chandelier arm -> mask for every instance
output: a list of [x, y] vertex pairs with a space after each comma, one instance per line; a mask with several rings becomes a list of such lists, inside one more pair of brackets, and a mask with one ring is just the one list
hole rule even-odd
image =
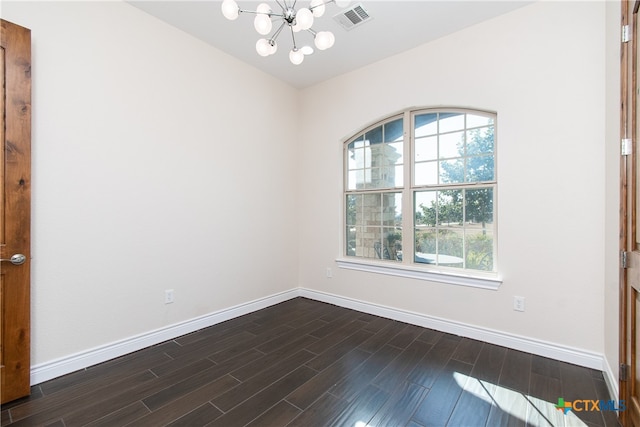
[[278, 6], [282, 9], [283, 15], [285, 10], [286, 12], [286, 2], [284, 2], [284, 7], [283, 4], [281, 4], [279, 0], [274, 0], [277, 5], [278, 3]]
[[296, 51], [297, 49], [295, 35], [295, 31], [294, 33], [292, 26], [291, 28], [290, 26], [292, 39], [293, 43], [293, 50]]
[[284, 27], [286, 23], [286, 21], [283, 21], [278, 29], [275, 31], [270, 39], [271, 42], [275, 41], [280, 34]]
[[311, 7], [310, 5], [309, 10], [313, 11], [316, 7], [317, 8], [321, 6], [324, 6], [330, 3], [334, 3], [336, 1], [334, 0], [326, 0], [321, 3], [317, 5]]
[[[249, 10], [239, 9], [239, 13], [243, 13], [256, 14], [256, 15], [260, 14], [264, 14], [264, 13], [256, 11]], [[275, 13], [272, 11], [271, 13], [267, 14], [266, 15], [270, 17], [274, 16], [277, 17], [284, 18], [284, 15], [282, 14]]]

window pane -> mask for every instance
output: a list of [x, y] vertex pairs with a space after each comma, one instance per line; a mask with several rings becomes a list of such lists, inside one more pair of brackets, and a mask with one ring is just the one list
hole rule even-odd
[[347, 227], [347, 240], [346, 255], [373, 259], [378, 258], [376, 252], [376, 248], [380, 243], [381, 235], [381, 231], [380, 227], [363, 227], [358, 226], [354, 227]]
[[465, 223], [472, 225], [477, 225], [485, 231], [487, 224], [493, 224], [493, 188], [477, 188], [479, 189], [466, 190], [465, 211]]
[[370, 145], [378, 144], [382, 142], [383, 140], [383, 130], [382, 125], [378, 127], [373, 129], [365, 134], [364, 139], [369, 142]]
[[493, 233], [479, 230], [477, 229], [471, 229], [466, 231], [465, 237], [466, 241], [466, 252], [465, 257], [466, 263], [465, 267], [470, 269], [486, 271], [494, 271], [495, 269], [493, 257]]
[[363, 146], [365, 147], [355, 150], [355, 156], [357, 168], [362, 168], [371, 167], [371, 148], [368, 146]]
[[438, 117], [437, 113], [431, 113], [427, 114], [415, 115], [414, 126], [415, 128], [414, 133], [415, 137], [419, 137], [424, 136], [433, 135], [437, 134], [438, 130], [437, 123], [438, 125], [437, 118]]
[[366, 163], [365, 154], [368, 149], [361, 148], [357, 148], [353, 149], [350, 148], [348, 151], [348, 169], [357, 169], [364, 168]]
[[414, 193], [415, 228], [415, 262], [458, 268], [469, 268], [477, 270], [494, 271], [493, 253], [494, 255], [493, 226], [494, 217], [493, 208], [494, 187], [482, 187], [470, 189], [442, 190], [421, 191]]
[[354, 171], [349, 171], [348, 176], [348, 189], [351, 190], [362, 189], [365, 185], [365, 170], [356, 170]]
[[346, 200], [346, 225], [351, 226], [356, 225], [357, 211], [356, 213], [357, 206], [362, 205], [358, 202], [361, 197], [360, 195], [347, 195]]
[[372, 167], [381, 166], [385, 163], [383, 158], [385, 154], [385, 144], [377, 144], [369, 146], [369, 152], [371, 157], [366, 166], [370, 168]]
[[402, 238], [401, 229], [391, 228], [383, 228], [383, 233], [384, 239], [383, 239], [381, 255], [383, 260], [384, 259], [399, 261], [402, 260]]
[[414, 199], [415, 225], [422, 225], [435, 226], [437, 222], [437, 214], [436, 191], [423, 191], [414, 193]]
[[383, 203], [383, 213], [382, 224], [386, 226], [400, 227], [402, 222], [402, 216], [401, 212], [402, 206], [402, 193], [386, 193], [382, 195]]
[[368, 258], [396, 260], [400, 260], [402, 255], [401, 249], [402, 245], [401, 232], [402, 218], [401, 212], [402, 204], [402, 193], [398, 192], [386, 193], [372, 193], [357, 195], [347, 195], [346, 202], [346, 215], [347, 219], [346, 230], [347, 245], [345, 250], [347, 255]]
[[428, 137], [416, 139], [415, 144], [415, 161], [435, 160], [438, 156], [437, 135], [432, 137]]
[[416, 229], [415, 234], [415, 262], [429, 264], [435, 263], [435, 258], [428, 254], [437, 254], [437, 231], [433, 228], [427, 228], [425, 229]]
[[395, 166], [395, 187], [402, 187], [404, 186], [404, 182], [403, 180], [404, 176], [403, 171], [403, 166], [401, 165], [397, 165], [399, 166]]
[[363, 227], [347, 227], [347, 255], [361, 257], [365, 257], [365, 247], [363, 246], [362, 237], [364, 235], [364, 231]]
[[438, 169], [437, 162], [423, 162], [421, 163], [416, 163], [414, 169], [415, 175], [414, 180], [416, 185], [432, 185], [437, 184], [438, 180]]
[[348, 149], [351, 150], [355, 148], [360, 148], [364, 146], [363, 139], [363, 137], [361, 136], [352, 141], [352, 142], [348, 144]]
[[345, 252], [347, 256], [357, 256], [356, 245], [356, 241], [357, 231], [356, 233], [357, 227], [351, 227], [347, 226], [346, 231], [346, 252]]
[[380, 193], [375, 193], [371, 194], [364, 194], [362, 197], [362, 206], [358, 211], [362, 213], [362, 217], [358, 221], [359, 224], [364, 225], [375, 224], [379, 224], [379, 215], [381, 204], [380, 197]]
[[440, 265], [454, 265], [463, 263], [463, 231], [459, 229], [460, 230], [446, 229], [438, 229], [438, 256], [437, 263]]
[[370, 147], [371, 157], [370, 166], [367, 166], [373, 168], [370, 175], [371, 180], [367, 181], [367, 188], [391, 188], [396, 186], [396, 170], [395, 166], [402, 155], [396, 149], [392, 144], [378, 144]]
[[[394, 187], [398, 186], [398, 178], [402, 179], [402, 174], [398, 177], [396, 173], [397, 167], [392, 165], [384, 168], [380, 168], [379, 188], [385, 188]], [[402, 170], [400, 166], [400, 171]]]
[[416, 232], [416, 241], [415, 262], [419, 263], [440, 265], [451, 267], [462, 267], [464, 263], [463, 255], [463, 234], [461, 230], [438, 229], [418, 229]]
[[467, 132], [467, 146], [466, 155], [475, 155], [489, 153], [493, 153], [494, 149], [494, 128], [492, 127], [476, 129]]
[[448, 158], [459, 157], [464, 155], [464, 132], [456, 132], [454, 133], [440, 135], [439, 140], [439, 159]]
[[440, 183], [459, 183], [464, 182], [464, 163], [463, 159], [454, 159], [440, 162]]
[[381, 243], [382, 239], [382, 229], [379, 227], [365, 227], [360, 240], [361, 245], [363, 249], [363, 256], [367, 258], [371, 258], [382, 259]]
[[401, 141], [403, 138], [403, 119], [397, 119], [384, 125], [384, 141], [387, 142]]
[[438, 214], [437, 219], [439, 225], [445, 225], [449, 226], [456, 225], [462, 225], [463, 221], [463, 190], [446, 190], [446, 191], [437, 191], [437, 208]]
[[494, 165], [493, 156], [483, 156], [481, 157], [471, 157], [467, 158], [466, 182], [471, 182], [490, 181], [494, 180]]
[[485, 116], [479, 115], [467, 114], [467, 125], [466, 123], [467, 128], [471, 128], [492, 125], [493, 123], [493, 118]]
[[385, 169], [381, 168], [375, 168], [371, 169], [371, 178], [370, 183], [369, 188], [385, 188], [389, 186], [387, 181], [388, 177]]
[[349, 150], [347, 154], [347, 168], [348, 170], [352, 170], [357, 168], [357, 163], [355, 154], [355, 150]]
[[455, 131], [459, 130], [463, 130], [465, 125], [465, 115], [462, 113], [439, 113], [439, 133], [443, 133]]
[[403, 162], [403, 144], [402, 142], [399, 142], [395, 143], [391, 143], [387, 144], [389, 148], [388, 149], [389, 153], [393, 153], [393, 157], [395, 158], [395, 164], [402, 164]]

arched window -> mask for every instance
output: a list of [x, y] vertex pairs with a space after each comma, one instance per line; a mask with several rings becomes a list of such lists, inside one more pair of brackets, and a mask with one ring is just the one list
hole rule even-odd
[[463, 109], [439, 108], [406, 111], [368, 127], [347, 141], [344, 146], [344, 176], [345, 216], [344, 253], [345, 259], [394, 264], [403, 267], [418, 267], [431, 271], [450, 273], [463, 272], [477, 275], [497, 273], [495, 203], [497, 191], [496, 160], [496, 115], [489, 112]]

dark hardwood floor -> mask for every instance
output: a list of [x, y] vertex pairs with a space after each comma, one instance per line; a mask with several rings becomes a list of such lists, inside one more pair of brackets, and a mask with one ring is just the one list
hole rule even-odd
[[297, 298], [32, 387], [32, 396], [3, 406], [1, 414], [3, 426], [212, 426], [346, 426], [350, 427], [411, 426], [516, 426], [520, 425], [559, 426], [616, 426], [616, 413], [609, 411], [572, 411], [565, 415], [555, 408], [559, 398], [569, 401], [610, 399], [601, 372], [497, 346], [302, 298]]

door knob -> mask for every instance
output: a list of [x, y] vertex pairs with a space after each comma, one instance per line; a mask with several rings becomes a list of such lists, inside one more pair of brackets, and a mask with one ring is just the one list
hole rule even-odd
[[5, 261], [6, 261], [10, 262], [15, 265], [20, 265], [26, 262], [26, 256], [22, 254], [13, 254], [10, 259], [0, 259], [0, 262]]

